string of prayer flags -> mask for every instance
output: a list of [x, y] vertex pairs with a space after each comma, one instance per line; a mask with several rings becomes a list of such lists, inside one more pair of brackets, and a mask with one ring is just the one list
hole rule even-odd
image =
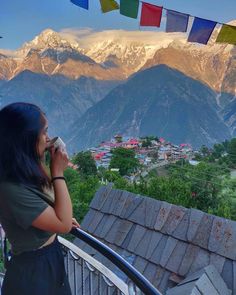
[[217, 37], [216, 42], [223, 43], [227, 43], [231, 44], [236, 45], [236, 26], [232, 26], [230, 25], [224, 24], [221, 29]]
[[140, 24], [142, 26], [153, 26], [160, 27], [161, 20], [163, 7], [157, 6], [147, 3], [143, 2], [142, 5], [141, 17]]
[[113, 10], [119, 9], [119, 7], [118, 3], [114, 0], [100, 0], [101, 8], [101, 9], [103, 13], [109, 12]]
[[[120, 9], [120, 14], [132, 18], [137, 19], [139, 10], [139, 3], [142, 2], [141, 16], [140, 21], [140, 26], [147, 26], [160, 27], [162, 16], [163, 9], [167, 10], [166, 11], [166, 32], [187, 32], [189, 23], [189, 19], [192, 15], [168, 9], [138, 0], [120, 0], [120, 6], [117, 0], [100, 0], [101, 8], [102, 12], [104, 13], [115, 10]], [[188, 42], [194, 42], [203, 44], [207, 44], [216, 26], [217, 22], [205, 19], [195, 17], [188, 37]], [[226, 43], [236, 45], [236, 26], [222, 24], [221, 29], [216, 39], [216, 43]], [[74, 4], [85, 9], [89, 10], [89, 0], [69, 0]], [[4, 37], [0, 37], [0, 39]]]
[[72, 3], [80, 7], [88, 10], [89, 8], [88, 0], [71, 0]]
[[128, 17], [136, 19], [138, 15], [139, 5], [139, 0], [120, 0], [120, 14], [121, 14]]
[[171, 10], [167, 10], [166, 14], [167, 18], [166, 25], [166, 32], [186, 32], [187, 30], [189, 18], [189, 16], [190, 15], [186, 14]]
[[207, 44], [208, 41], [217, 23], [217, 22], [212, 21], [196, 17], [195, 16], [194, 21], [188, 38], [188, 42], [195, 42], [205, 44]]

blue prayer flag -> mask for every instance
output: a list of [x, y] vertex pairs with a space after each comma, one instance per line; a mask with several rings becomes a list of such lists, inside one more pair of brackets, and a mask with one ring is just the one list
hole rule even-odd
[[89, 3], [88, 5], [88, 0], [71, 0], [72, 3], [78, 6], [88, 10], [88, 9]]
[[189, 16], [188, 14], [185, 14], [171, 10], [167, 10], [167, 17], [166, 28], [166, 32], [185, 32], [187, 31]]
[[195, 42], [205, 44], [207, 44], [208, 41], [217, 23], [217, 22], [212, 21], [195, 17], [194, 20], [190, 33], [188, 38], [188, 42]]

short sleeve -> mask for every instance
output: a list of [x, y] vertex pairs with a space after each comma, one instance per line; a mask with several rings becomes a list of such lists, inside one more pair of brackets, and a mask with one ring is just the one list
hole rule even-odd
[[32, 224], [35, 219], [48, 207], [48, 204], [37, 194], [31, 191], [24, 187], [17, 185], [10, 185], [5, 192], [5, 196], [9, 209], [18, 225], [25, 229], [29, 228]]

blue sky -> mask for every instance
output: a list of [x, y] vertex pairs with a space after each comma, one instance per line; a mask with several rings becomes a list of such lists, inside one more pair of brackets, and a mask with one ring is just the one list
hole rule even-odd
[[[100, 5], [99, 0], [90, 0], [90, 7], [89, 12], [74, 5], [68, 0], [0, 0], [0, 36], [5, 37], [0, 40], [0, 48], [7, 49], [15, 49], [19, 47], [25, 42], [30, 40], [46, 28], [50, 28], [57, 31], [67, 28], [91, 28], [98, 31], [112, 29], [116, 29], [139, 30], [139, 20], [134, 20], [120, 15], [118, 11], [103, 14], [100, 9]], [[172, 9], [200, 17], [216, 21], [225, 23], [230, 21], [236, 19], [236, 0], [161, 0], [145, 0], [146, 2]]]

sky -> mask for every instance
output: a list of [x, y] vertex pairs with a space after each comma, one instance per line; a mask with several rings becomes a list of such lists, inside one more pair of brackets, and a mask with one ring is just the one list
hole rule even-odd
[[[71, 3], [70, 0], [0, 0], [0, 36], [4, 36], [0, 41], [0, 48], [5, 49], [16, 49], [22, 46], [23, 43], [31, 40], [42, 31], [49, 28], [59, 32], [67, 29], [80, 30], [87, 30], [90, 28], [95, 31], [112, 30], [123, 30], [136, 31], [140, 30], [139, 24], [140, 12], [138, 19], [133, 19], [120, 15], [118, 10], [104, 14], [101, 12], [99, 0], [89, 0], [90, 7], [88, 11], [78, 7]], [[204, 18], [222, 23], [226, 23], [236, 19], [236, 0], [149, 0], [145, 0], [145, 2], [171, 9], [199, 17]], [[141, 28], [141, 30], [147, 30], [147, 28]], [[161, 30], [155, 28], [156, 31]]]

